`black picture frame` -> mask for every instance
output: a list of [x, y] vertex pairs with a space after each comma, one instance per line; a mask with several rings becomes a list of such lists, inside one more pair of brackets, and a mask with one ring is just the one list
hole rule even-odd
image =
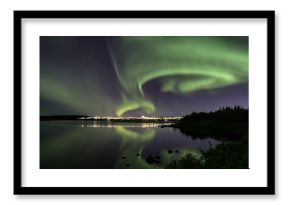
[[[32, 194], [36, 195], [41, 194], [100, 194], [104, 195], [113, 194], [123, 195], [121, 194], [142, 195], [146, 194], [155, 195], [182, 195], [197, 194], [201, 195], [208, 194], [212, 194], [216, 195], [223, 194], [231, 194], [239, 195], [243, 194], [252, 195], [256, 194], [263, 195], [275, 194], [275, 11], [14, 11], [14, 194], [19, 194], [23, 195]], [[39, 18], [43, 19], [50, 18], [141, 18], [143, 19], [150, 18], [233, 18], [237, 19], [250, 18], [267, 19], [267, 113], [267, 168], [267, 187], [22, 187], [22, 173], [21, 169], [22, 165], [21, 157], [22, 153], [21, 147], [22, 141], [22, 123], [21, 119], [22, 115], [22, 95], [21, 91], [22, 85], [21, 78], [22, 74], [21, 61], [21, 36], [21, 23], [23, 18]]]

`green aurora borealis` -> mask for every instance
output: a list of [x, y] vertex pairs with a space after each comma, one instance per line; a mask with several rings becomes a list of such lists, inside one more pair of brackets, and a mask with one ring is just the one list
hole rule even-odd
[[[248, 85], [248, 37], [210, 37], [188, 36], [180, 37], [170, 36], [164, 37], [160, 36], [128, 36], [126, 37], [41, 37], [41, 60], [40, 64], [41, 74], [40, 78], [41, 114], [83, 114], [114, 115], [121, 116], [131, 112], [138, 111], [138, 113], [156, 114], [174, 112], [183, 111], [182, 103], [197, 102], [196, 98], [202, 99], [195, 93], [202, 92], [204, 100], [211, 101], [205, 96], [233, 86]], [[218, 106], [232, 104], [231, 100], [225, 100], [217, 94], [215, 98], [220, 98]], [[155, 100], [160, 96], [164, 96], [164, 102], [167, 106], [162, 107], [162, 102]], [[169, 104], [175, 97], [177, 103], [180, 98], [181, 106]], [[243, 97], [242, 105], [247, 107], [248, 96]], [[145, 89], [151, 86], [150, 93]], [[94, 55], [94, 45], [97, 49]], [[234, 105], [240, 103], [235, 101]]]

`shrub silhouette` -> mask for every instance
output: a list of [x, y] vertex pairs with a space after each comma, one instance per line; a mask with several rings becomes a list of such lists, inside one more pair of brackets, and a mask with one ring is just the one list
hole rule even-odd
[[220, 139], [235, 140], [243, 136], [248, 136], [248, 110], [243, 108], [239, 106], [236, 106], [232, 108], [228, 107], [222, 108], [216, 111], [207, 113], [203, 112], [194, 113], [187, 115], [178, 122], [171, 126], [179, 129], [184, 134], [193, 138], [201, 138], [210, 137]]

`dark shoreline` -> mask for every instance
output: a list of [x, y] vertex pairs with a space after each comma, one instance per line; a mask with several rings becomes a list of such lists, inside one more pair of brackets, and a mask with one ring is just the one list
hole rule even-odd
[[244, 109], [237, 106], [233, 108], [222, 108], [214, 112], [206, 113], [193, 113], [184, 117], [178, 122], [172, 125], [162, 127], [172, 127], [178, 129], [181, 133], [194, 139], [212, 137], [222, 141], [223, 143], [218, 145], [214, 148], [202, 153], [201, 157], [197, 158], [189, 154], [178, 160], [173, 160], [168, 166], [168, 168], [177, 169], [193, 168], [204, 169], [249, 169], [248, 133], [248, 109]]

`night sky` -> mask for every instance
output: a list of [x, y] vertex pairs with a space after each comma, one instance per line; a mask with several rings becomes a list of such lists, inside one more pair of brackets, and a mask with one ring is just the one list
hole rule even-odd
[[87, 36], [77, 37], [41, 36], [40, 41], [40, 115], [56, 115], [79, 114], [107, 116], [138, 116], [142, 115], [153, 116], [178, 116], [192, 113], [194, 111], [211, 111], [223, 106], [230, 106], [239, 105], [248, 108], [248, 37], [229, 37], [169, 36], [165, 37], [159, 36], [133, 36], [115, 37]]

